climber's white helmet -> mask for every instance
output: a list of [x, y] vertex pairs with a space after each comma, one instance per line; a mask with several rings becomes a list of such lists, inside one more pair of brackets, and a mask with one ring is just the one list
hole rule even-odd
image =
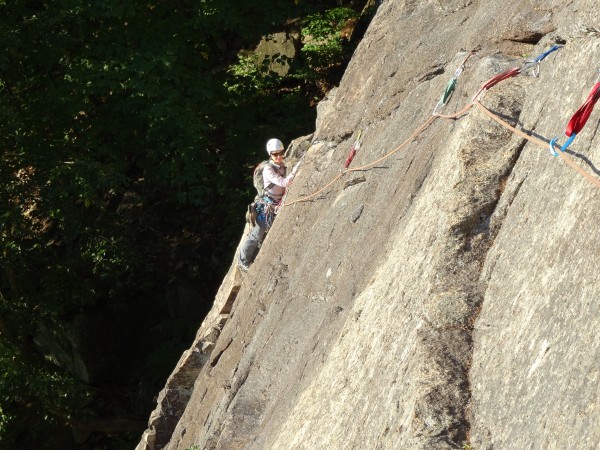
[[273, 154], [271, 153], [276, 153], [284, 150], [284, 148], [283, 144], [279, 139], [273, 138], [268, 141], [266, 145], [266, 149], [269, 155]]

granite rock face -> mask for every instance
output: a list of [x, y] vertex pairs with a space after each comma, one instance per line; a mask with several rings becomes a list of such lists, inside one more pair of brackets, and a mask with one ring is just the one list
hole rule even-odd
[[[545, 149], [499, 125], [475, 106], [453, 119], [434, 119], [397, 152], [369, 167], [338, 176], [359, 129], [363, 142], [350, 168], [359, 168], [396, 149], [428, 119], [447, 83], [471, 49], [478, 54], [469, 59], [444, 114], [461, 110], [485, 81], [511, 67], [517, 67], [557, 43], [564, 46], [542, 62], [539, 78], [524, 75], [503, 81], [485, 93], [481, 103], [511, 125], [543, 141], [562, 134], [569, 119], [585, 99], [596, 78], [600, 51], [600, 16], [595, 1], [452, 1], [383, 1], [340, 83], [319, 106], [315, 133], [295, 142], [296, 157], [305, 152], [301, 169], [287, 197], [288, 204], [320, 190], [313, 198], [284, 206], [249, 273], [239, 274], [233, 265], [190, 351], [199, 354], [192, 364], [184, 354], [159, 399], [164, 399], [170, 391], [187, 393], [174, 412], [161, 400], [138, 449], [374, 449], [536, 449], [595, 448], [600, 440], [600, 345], [596, 335], [600, 325], [600, 240], [594, 226], [600, 221], [600, 189]], [[600, 111], [595, 110], [569, 150], [568, 156], [596, 179], [600, 179]]]

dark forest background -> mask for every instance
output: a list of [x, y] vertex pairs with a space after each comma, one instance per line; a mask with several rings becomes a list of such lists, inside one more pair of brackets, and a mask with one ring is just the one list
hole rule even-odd
[[[264, 156], [265, 140], [275, 136], [285, 142], [314, 131], [315, 104], [337, 83], [375, 8], [375, 1], [255, 0], [46, 1], [0, 0], [0, 216], [0, 449], [132, 449], [138, 442], [158, 393], [183, 350], [188, 348], [230, 262], [244, 226], [245, 206], [253, 199], [252, 169]], [[295, 36], [296, 52], [292, 58], [276, 53], [267, 58], [253, 51], [264, 36], [278, 32]], [[288, 67], [276, 72], [273, 63]]]

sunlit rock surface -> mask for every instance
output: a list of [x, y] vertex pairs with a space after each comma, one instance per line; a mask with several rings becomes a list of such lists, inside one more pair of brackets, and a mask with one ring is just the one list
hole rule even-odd
[[[283, 208], [248, 274], [240, 274], [233, 265], [191, 349], [182, 358], [164, 389], [138, 449], [370, 449], [536, 449], [595, 448], [600, 440], [600, 340], [600, 241], [596, 228], [600, 220], [600, 189], [557, 157], [493, 121], [476, 106], [455, 119], [436, 119], [396, 153], [365, 169], [347, 173], [313, 198]], [[600, 51], [600, 16], [595, 1], [520, 1], [486, 2], [466, 0], [422, 1], [383, 1], [340, 83], [319, 106], [315, 133], [295, 143], [296, 149], [308, 149], [287, 199], [289, 203], [319, 190], [338, 175], [360, 129], [363, 143], [350, 167], [359, 168], [397, 148], [430, 117], [447, 83], [472, 49], [478, 54], [468, 60], [444, 114], [461, 110], [485, 81], [507, 69], [520, 66], [557, 43], [564, 46], [543, 60], [538, 78], [523, 75], [503, 81], [482, 96], [482, 103], [506, 122], [544, 141], [563, 134], [567, 121], [586, 98], [596, 78]], [[568, 151], [568, 156], [596, 179], [600, 179], [600, 110], [595, 111]], [[164, 400], [171, 395], [180, 400], [174, 409]]]

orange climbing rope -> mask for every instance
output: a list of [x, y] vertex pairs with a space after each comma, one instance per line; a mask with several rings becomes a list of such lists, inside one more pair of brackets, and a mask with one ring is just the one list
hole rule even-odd
[[[435, 113], [432, 115], [421, 125], [403, 142], [397, 147], [375, 160], [362, 166], [351, 168], [346, 168], [339, 173], [336, 177], [319, 190], [311, 194], [299, 198], [293, 201], [287, 203], [283, 202], [282, 206], [287, 206], [310, 200], [328, 188], [347, 173], [356, 171], [365, 170], [388, 158], [403, 148], [438, 118], [449, 119], [455, 119], [465, 114], [475, 105], [487, 115], [504, 127], [541, 147], [546, 148], [549, 144], [541, 140], [513, 127], [483, 106], [477, 98], [482, 93], [505, 79], [515, 76], [530, 68], [529, 64], [538, 63], [550, 53], [560, 48], [560, 46], [553, 46], [551, 49], [541, 55], [533, 62], [528, 63], [521, 68], [515, 68], [502, 73], [493, 78], [484, 84], [473, 98], [473, 101], [454, 114], [446, 115]], [[566, 163], [594, 185], [600, 188], [600, 181], [587, 172], [562, 151], [558, 153]]]
[[315, 192], [309, 195], [302, 197], [291, 202], [286, 203], [285, 202], [283, 206], [289, 206], [298, 203], [306, 201], [314, 197], [326, 189], [333, 184], [340, 178], [345, 174], [345, 172], [341, 172], [331, 181], [322, 188]]
[[469, 103], [463, 108], [457, 112], [453, 114], [450, 115], [436, 114], [433, 116], [445, 119], [454, 119], [458, 118], [469, 111], [472, 107], [474, 103]]
[[324, 191], [347, 173], [350, 172], [365, 170], [375, 165], [388, 158], [402, 149], [408, 144], [434, 121], [438, 118], [451, 119], [457, 118], [466, 113], [473, 105], [472, 103], [467, 105], [459, 111], [453, 114], [448, 115], [436, 114], [431, 116], [412, 133], [408, 138], [395, 148], [377, 159], [364, 165], [343, 170], [332, 180], [323, 187], [317, 191], [308, 195], [299, 198], [293, 201], [284, 204], [283, 206], [289, 206], [298, 203], [307, 201]]
[[[504, 127], [518, 135], [543, 148], [547, 148], [549, 144], [540, 139], [530, 135], [512, 126], [486, 108], [478, 100], [474, 103], [478, 108], [492, 119]], [[587, 172], [572, 160], [566, 153], [561, 151], [557, 153], [565, 162], [589, 181], [596, 186], [600, 188], [600, 181]]]
[[372, 167], [396, 153], [403, 148], [425, 129], [434, 121], [435, 117], [432, 116], [420, 126], [403, 142], [395, 148], [389, 152], [385, 154], [379, 158], [367, 164], [361, 166], [355, 167], [349, 169], [344, 172], [351, 172], [365, 170]]
[[366, 169], [373, 166], [389, 157], [403, 148], [409, 143], [421, 132], [435, 120], [436, 116], [430, 116], [428, 120], [426, 121], [402, 143], [392, 150], [376, 160], [362, 166], [346, 169], [342, 171], [331, 181], [322, 188], [311, 194], [300, 198], [288, 203], [285, 203], [284, 206], [294, 205], [293, 204], [307, 201], [316, 196], [330, 186], [347, 173]]

